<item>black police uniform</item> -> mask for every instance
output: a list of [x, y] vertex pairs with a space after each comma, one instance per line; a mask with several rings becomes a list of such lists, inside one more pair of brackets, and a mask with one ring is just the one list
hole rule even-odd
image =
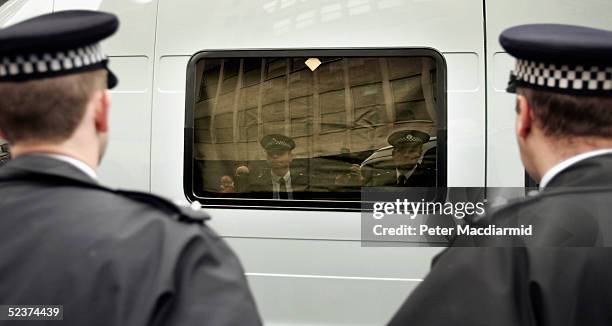
[[407, 178], [398, 177], [396, 170], [378, 170], [373, 173], [371, 179], [366, 182], [366, 186], [383, 187], [436, 187], [436, 176], [435, 169], [429, 168], [422, 165], [418, 164], [412, 174]]
[[[486, 239], [475, 243], [471, 241], [461, 243], [482, 246], [477, 248], [453, 247], [446, 250], [435, 258], [430, 273], [403, 304], [388, 325], [612, 325], [612, 287], [609, 279], [612, 269], [612, 219], [610, 215], [612, 208], [612, 155], [607, 151], [578, 161], [561, 170], [538, 195], [513, 203], [474, 223], [474, 227], [533, 225], [533, 235], [524, 237]], [[517, 86], [568, 94], [612, 96], [612, 32], [565, 25], [523, 25], [506, 30], [500, 37], [502, 45], [512, 55], [518, 58], [517, 69], [510, 78], [509, 91], [514, 91]]]
[[[250, 191], [255, 192], [264, 193], [268, 194], [273, 192], [273, 188], [271, 172], [270, 168], [266, 168], [261, 171], [253, 180], [251, 184]], [[291, 184], [292, 192], [296, 193], [303, 192], [307, 192], [309, 188], [309, 179], [306, 173], [298, 170], [299, 169], [290, 168]]]
[[[271, 170], [269, 167], [261, 170], [251, 182], [250, 191], [255, 193], [254, 196], [263, 196], [269, 198], [273, 196], [273, 184]], [[261, 139], [260, 144], [265, 151], [278, 151], [285, 152], [293, 150], [295, 147], [295, 142], [289, 137], [278, 134], [271, 134], [265, 136]], [[296, 193], [300, 193], [307, 192], [309, 188], [309, 177], [305, 172], [290, 166], [289, 172], [291, 181], [292, 196]], [[280, 197], [284, 196], [280, 193]]]
[[[70, 164], [43, 155], [29, 155], [15, 158], [0, 169], [0, 293], [1, 304], [22, 305], [63, 305], [63, 325], [261, 325], [260, 319], [239, 261], [223, 240], [206, 225], [207, 215], [190, 209], [180, 209], [173, 204], [150, 194], [112, 190], [104, 187]], [[34, 321], [32, 325], [45, 325], [43, 321]]]
[[[383, 187], [436, 187], [436, 174], [435, 167], [427, 166], [421, 163], [418, 163], [408, 177], [398, 175], [397, 169], [378, 169], [372, 172], [368, 179], [364, 182], [366, 186]], [[422, 145], [430, 139], [429, 135], [423, 132], [416, 130], [403, 130], [392, 133], [388, 138], [389, 145], [397, 147], [407, 144], [414, 145]]]
[[[165, 200], [149, 194], [111, 190], [100, 185], [85, 173], [69, 163], [41, 154], [18, 156], [0, 168], [0, 305], [63, 305], [63, 325], [262, 325], [239, 260], [222, 239], [206, 225], [207, 216], [201, 212], [180, 208]], [[119, 23], [114, 15], [88, 11], [66, 11], [37, 17], [0, 31], [0, 82], [21, 82], [107, 68], [108, 59], [101, 51], [97, 42], [115, 32]], [[56, 321], [19, 321], [20, 325], [55, 325]], [[116, 86], [117, 80], [109, 70], [108, 87]], [[4, 325], [12, 322], [0, 321]]]

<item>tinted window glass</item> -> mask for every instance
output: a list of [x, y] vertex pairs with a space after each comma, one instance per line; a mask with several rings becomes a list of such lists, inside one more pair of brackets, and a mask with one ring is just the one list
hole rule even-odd
[[280, 57], [240, 57], [222, 58], [218, 54], [192, 60], [193, 84], [198, 93], [193, 97], [193, 107], [188, 103], [187, 125], [193, 125], [193, 138], [186, 151], [192, 158], [188, 192], [202, 198], [219, 198], [359, 201], [361, 187], [426, 187], [439, 185], [441, 155], [438, 150], [439, 132], [444, 129], [437, 116], [445, 110], [437, 101], [441, 64], [432, 56], [332, 57], [328, 56]]

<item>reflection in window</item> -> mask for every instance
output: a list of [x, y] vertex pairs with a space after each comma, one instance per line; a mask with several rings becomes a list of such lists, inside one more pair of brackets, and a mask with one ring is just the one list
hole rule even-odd
[[290, 58], [250, 58], [204, 59], [196, 64], [196, 88], [199, 92], [194, 107], [194, 192], [201, 197], [242, 197], [292, 199], [332, 198], [358, 200], [361, 186], [430, 186], [436, 184], [437, 142], [436, 62], [430, 57], [320, 57], [322, 64], [313, 71], [304, 64], [307, 57]]
[[219, 81], [219, 74], [221, 70], [221, 60], [206, 60], [204, 68], [205, 69], [202, 75], [201, 84], [198, 101], [202, 101], [208, 99], [216, 97], [217, 89]]
[[263, 134], [284, 133], [285, 121], [285, 102], [283, 101], [274, 103], [268, 104], [262, 107]]
[[9, 146], [7, 142], [1, 139], [0, 140], [0, 166], [1, 166], [8, 162], [10, 159], [11, 158]]
[[346, 113], [345, 94], [344, 89], [336, 91], [332, 91], [320, 94], [321, 130], [321, 132], [338, 131], [346, 130]]
[[372, 84], [352, 87], [351, 89], [355, 111], [355, 126], [364, 127], [370, 127], [382, 125], [386, 122], [385, 102], [382, 83]]
[[233, 113], [225, 113], [223, 114], [219, 114], [215, 116], [215, 134], [217, 143], [228, 143], [233, 141]]
[[333, 61], [325, 62], [317, 68], [318, 84], [319, 92], [326, 92], [332, 90], [343, 89], [345, 85], [345, 78], [344, 73], [345, 69], [343, 60], [335, 60]]
[[210, 115], [202, 118], [196, 119], [194, 123], [195, 131], [195, 143], [210, 143], [212, 138], [210, 131], [211, 120]]
[[313, 123], [312, 114], [312, 96], [305, 96], [290, 100], [291, 128], [291, 137], [297, 137], [312, 136], [312, 121]]
[[256, 58], [254, 59], [244, 59], [244, 72], [242, 86], [247, 87], [258, 84], [261, 78], [261, 58]]
[[257, 108], [252, 108], [245, 110], [241, 111], [239, 117], [239, 139], [241, 142], [250, 141], [257, 141], [257, 131], [258, 125], [257, 112]]
[[223, 80], [221, 86], [221, 94], [225, 94], [231, 92], [235, 90], [238, 79], [238, 71], [240, 67], [240, 59], [230, 59], [228, 60], [224, 60], [223, 71]]
[[280, 76], [284, 76], [286, 73], [286, 66], [287, 60], [283, 58], [279, 58], [281, 59], [271, 59], [267, 61], [266, 66], [266, 80], [269, 79], [275, 78]]
[[357, 85], [368, 84], [376, 82], [380, 82], [382, 79], [380, 65], [380, 60], [377, 58], [347, 58], [348, 64], [349, 79], [351, 85]]
[[398, 79], [391, 82], [395, 107], [396, 116], [395, 117], [396, 121], [405, 121], [421, 119], [422, 120], [429, 119], [425, 105], [425, 101], [422, 88], [420, 87], [421, 83], [421, 76], [414, 76], [412, 77]]

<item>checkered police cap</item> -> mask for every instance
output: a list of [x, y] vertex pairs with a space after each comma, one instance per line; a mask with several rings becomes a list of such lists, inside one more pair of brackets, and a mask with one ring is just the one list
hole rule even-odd
[[260, 143], [264, 150], [269, 151], [288, 151], [294, 149], [296, 145], [293, 139], [284, 135], [278, 134], [271, 134], [263, 137]]
[[593, 92], [608, 91], [612, 91], [612, 67], [560, 64], [548, 64], [540, 62], [517, 59], [515, 74], [516, 82], [547, 88], [552, 88], [560, 90]]
[[117, 83], [117, 77], [107, 68], [108, 58], [100, 49], [99, 41], [113, 34], [118, 29], [118, 20], [116, 16], [107, 13], [81, 10], [71, 10], [58, 12], [35, 17], [0, 30], [0, 82], [5, 81], [16, 82], [34, 80], [78, 73], [100, 69], [106, 69], [108, 73], [108, 87], [113, 88]]
[[608, 96], [612, 95], [612, 32], [578, 26], [547, 24], [519, 25], [506, 30], [500, 35], [500, 43], [509, 54], [517, 58], [515, 70], [511, 74], [507, 91], [514, 93], [517, 87], [525, 87], [578, 95], [585, 95]]
[[429, 140], [430, 136], [426, 133], [416, 130], [400, 130], [402, 131], [397, 131], [393, 133], [389, 136], [387, 140], [389, 144], [395, 147], [403, 146], [408, 145], [422, 145]]

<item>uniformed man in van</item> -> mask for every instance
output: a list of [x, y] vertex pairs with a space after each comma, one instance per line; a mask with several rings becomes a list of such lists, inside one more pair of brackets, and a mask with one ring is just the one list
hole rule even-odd
[[366, 185], [370, 186], [401, 187], [433, 187], [436, 183], [436, 174], [434, 170], [421, 164], [423, 152], [423, 145], [431, 138], [428, 134], [424, 132], [416, 130], [400, 130], [392, 133], [387, 140], [389, 144], [393, 146], [392, 153], [393, 169], [379, 170], [374, 172], [370, 179], [366, 181]]
[[450, 248], [436, 258], [430, 273], [405, 302], [389, 325], [612, 325], [612, 289], [610, 278], [612, 271], [612, 215], [612, 77], [612, 32], [577, 26], [537, 24], [519, 26], [508, 29], [501, 34], [500, 41], [504, 49], [517, 59], [516, 69], [511, 76], [508, 90], [516, 95], [516, 133], [522, 161], [527, 171], [540, 185], [540, 194], [507, 206], [475, 222], [474, 227], [533, 225], [533, 235], [505, 240], [500, 236], [474, 242], [479, 248]]
[[251, 191], [260, 193], [271, 194], [273, 199], [294, 199], [294, 192], [305, 192], [309, 184], [307, 175], [291, 166], [294, 158], [292, 152], [296, 145], [293, 139], [287, 136], [279, 134], [271, 134], [265, 136], [261, 139], [260, 144], [266, 153], [266, 160], [269, 167], [262, 170], [254, 180], [250, 187]]
[[2, 305], [63, 305], [63, 325], [262, 325], [240, 263], [227, 244], [206, 225], [207, 216], [200, 211], [178, 207], [164, 199], [149, 194], [115, 190], [99, 185], [96, 171], [106, 147], [110, 104], [108, 88], [113, 88], [118, 81], [108, 67], [108, 59], [101, 51], [99, 42], [117, 31], [119, 20], [112, 14], [89, 11], [63, 11], [37, 17], [0, 30], [0, 137], [9, 140], [14, 159], [0, 169], [0, 296]]

